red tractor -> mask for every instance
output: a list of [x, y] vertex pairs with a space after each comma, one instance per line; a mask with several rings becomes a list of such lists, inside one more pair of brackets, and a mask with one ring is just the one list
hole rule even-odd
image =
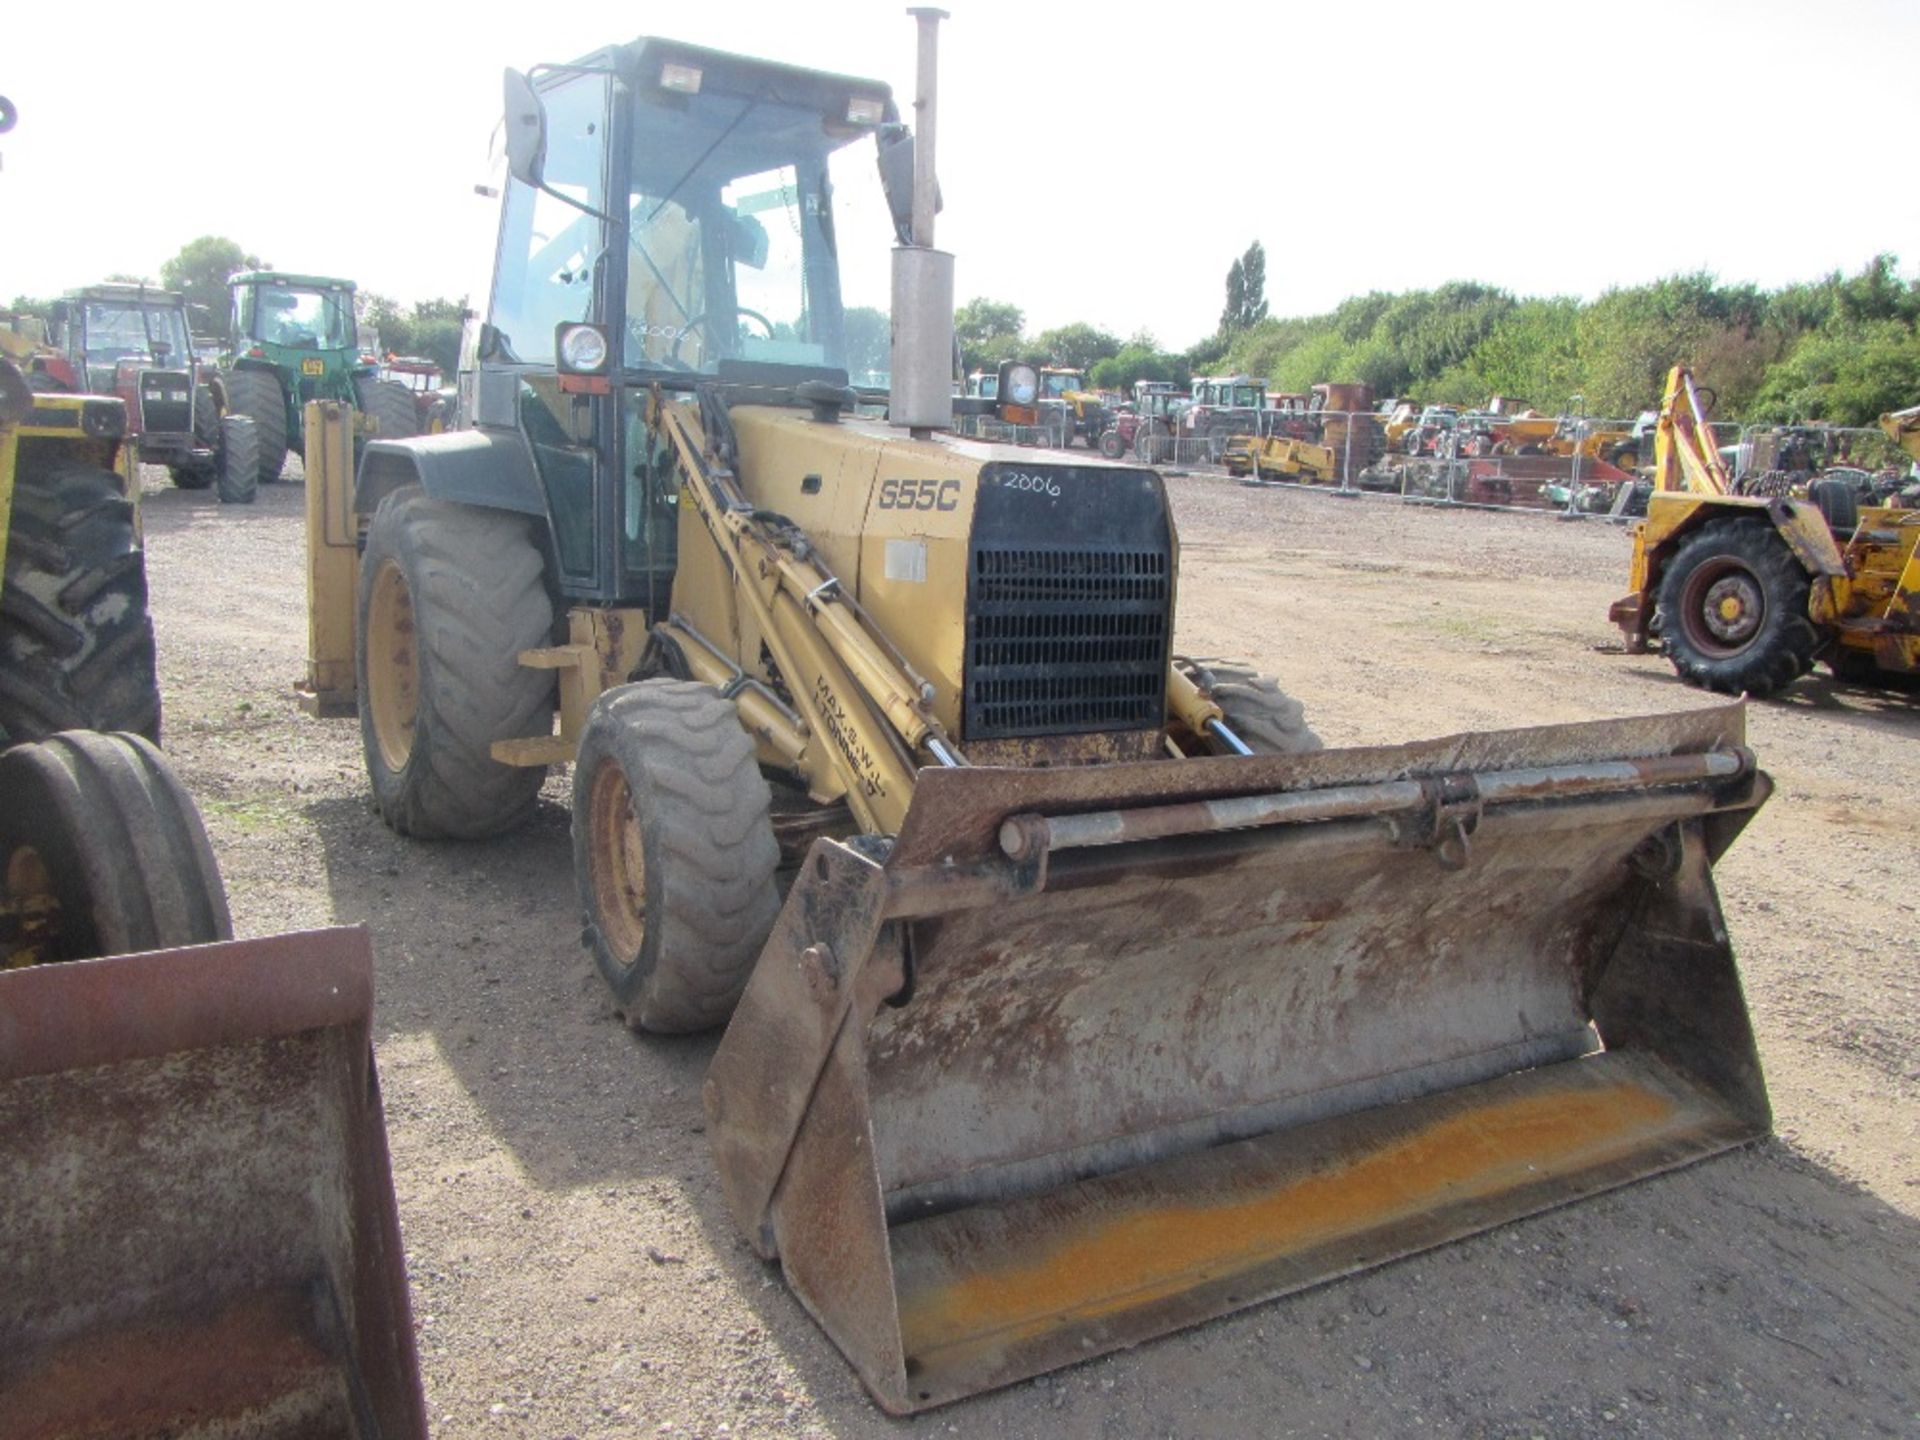
[[192, 346], [184, 297], [141, 284], [114, 284], [86, 286], [56, 301], [51, 309], [50, 348], [29, 359], [27, 380], [34, 389], [113, 395], [125, 401], [128, 438], [136, 443], [140, 462], [166, 466], [176, 486], [196, 490], [212, 485], [219, 472], [222, 399], [216, 370], [200, 365]]
[[388, 355], [379, 369], [379, 379], [402, 386], [409, 392], [415, 405], [419, 434], [437, 433], [453, 428], [457, 401], [457, 390], [444, 385], [443, 372], [436, 361], [422, 356]]

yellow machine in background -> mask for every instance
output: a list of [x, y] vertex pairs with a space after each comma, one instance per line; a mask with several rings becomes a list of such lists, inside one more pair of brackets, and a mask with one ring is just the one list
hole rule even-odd
[[1655, 433], [1655, 487], [1645, 520], [1635, 526], [1630, 592], [1608, 611], [1634, 653], [1646, 650], [1656, 640], [1686, 682], [1725, 693], [1765, 696], [1794, 681], [1821, 659], [1851, 678], [1920, 670], [1919, 562], [1920, 512], [1884, 507], [1857, 507], [1846, 495], [1801, 499], [1736, 496], [1686, 367], [1674, 367], [1668, 378]]
[[[309, 461], [314, 708], [357, 708], [373, 797], [396, 831], [435, 838], [500, 834], [528, 818], [550, 763], [571, 759], [574, 865], [586, 946], [630, 1025], [658, 1032], [728, 1024], [705, 1085], [708, 1132], [731, 1213], [890, 1411], [911, 1412], [1054, 1368], [1733, 1146], [1767, 1130], [1767, 1104], [1711, 868], [1768, 793], [1735, 708], [1324, 752], [1293, 701], [1245, 665], [1181, 656], [1173, 635], [1180, 552], [1166, 487], [1154, 470], [964, 439], [951, 430], [951, 290], [933, 239], [933, 163], [921, 152], [887, 191], [896, 230], [893, 389], [882, 421], [846, 386], [837, 267], [857, 241], [824, 184], [833, 152], [872, 137], [886, 174], [906, 140], [887, 86], [648, 38], [507, 81], [509, 182], [489, 312], [453, 432], [369, 443], [355, 478], [345, 415], [315, 413]], [[607, 286], [556, 285], [570, 256], [636, 253], [632, 221], [681, 206], [702, 248], [695, 295], [643, 265]], [[688, 316], [658, 353], [634, 338], [663, 315]], [[934, 11], [921, 10], [923, 83], [931, 89]]]
[[1305, 481], [1313, 483], [1331, 483], [1337, 478], [1338, 460], [1333, 447], [1279, 435], [1233, 435], [1225, 443], [1220, 462], [1230, 475], [1243, 478]]
[[1881, 415], [1879, 425], [1883, 432], [1910, 457], [1914, 460], [1916, 468], [1920, 468], [1920, 405], [1904, 410]]

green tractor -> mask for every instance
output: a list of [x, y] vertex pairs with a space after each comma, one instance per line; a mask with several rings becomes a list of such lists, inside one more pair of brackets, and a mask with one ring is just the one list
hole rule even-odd
[[289, 448], [301, 446], [304, 406], [313, 399], [347, 402], [373, 423], [374, 432], [385, 438], [410, 437], [419, 433], [416, 406], [406, 386], [378, 379], [378, 356], [361, 346], [355, 318], [354, 283], [341, 279], [251, 270], [232, 276], [233, 325], [226, 380], [229, 411], [252, 419], [259, 449], [258, 479], [263, 483], [278, 480]]

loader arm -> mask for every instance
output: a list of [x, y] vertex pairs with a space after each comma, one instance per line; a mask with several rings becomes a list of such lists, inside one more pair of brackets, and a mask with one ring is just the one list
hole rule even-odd
[[[751, 506], [692, 403], [665, 399], [656, 389], [648, 421], [664, 429], [679, 456], [685, 481], [683, 492], [737, 579], [732, 591], [750, 613], [801, 723], [775, 750], [787, 755], [817, 801], [844, 797], [861, 828], [868, 833], [897, 834], [911, 801], [922, 754], [943, 767], [963, 763], [932, 710], [933, 689], [901, 656], [801, 532], [783, 517]], [[724, 660], [731, 637], [705, 636], [678, 610], [664, 628], [669, 637], [694, 641], [682, 648], [695, 672]]]
[[1920, 463], [1920, 405], [1907, 409], [1882, 415], [1879, 420], [1880, 427], [1886, 435], [1917, 463]]
[[1719, 455], [1690, 370], [1676, 365], [1669, 371], [1655, 432], [1655, 488], [1662, 491], [1686, 491], [1698, 494], [1720, 496], [1732, 494], [1732, 481]]

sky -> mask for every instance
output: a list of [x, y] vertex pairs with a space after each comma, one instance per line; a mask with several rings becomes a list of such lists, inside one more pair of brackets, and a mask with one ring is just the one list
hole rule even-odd
[[[1903, 275], [1920, 273], [1920, 189], [1903, 176], [1920, 21], [1916, 0], [1609, 3], [1147, 6], [953, 0], [941, 31], [938, 166], [945, 203], [935, 239], [956, 255], [956, 297], [1008, 300], [1026, 312], [1030, 333], [1079, 320], [1181, 349], [1214, 330], [1229, 265], [1256, 238], [1265, 246], [1271, 313], [1317, 314], [1353, 294], [1478, 279], [1523, 295], [1582, 296], [1694, 269], [1767, 287], [1858, 268], [1879, 251], [1901, 254]], [[916, 30], [902, 3], [720, 0], [697, 6], [487, 4], [294, 7], [137, 6], [108, 0], [87, 10], [97, 44], [77, 50], [72, 19], [57, 7], [12, 5], [0, 41], [0, 87], [21, 117], [0, 143], [0, 297], [53, 294], [119, 272], [150, 274], [194, 236], [224, 234], [279, 268], [342, 275], [402, 301], [483, 293], [497, 215], [473, 187], [487, 181], [504, 68], [559, 61], [647, 32], [887, 81], [911, 114]], [[891, 237], [876, 222], [863, 245], [881, 266]]]

